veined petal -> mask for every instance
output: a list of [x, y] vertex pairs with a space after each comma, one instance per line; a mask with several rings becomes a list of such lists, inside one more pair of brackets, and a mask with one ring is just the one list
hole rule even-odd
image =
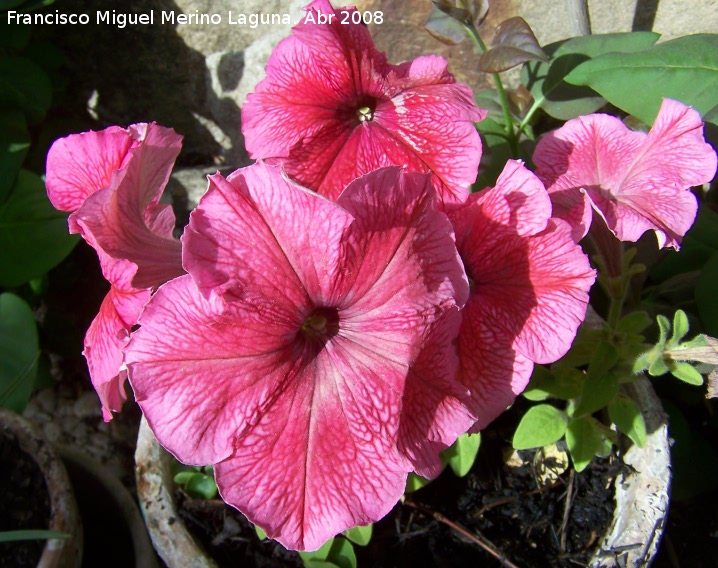
[[[693, 223], [697, 207], [696, 200], [688, 190], [691, 186], [706, 183], [712, 179], [716, 168], [716, 152], [703, 140], [702, 129], [703, 125], [697, 112], [675, 101], [665, 98], [653, 127], [648, 134], [630, 131], [616, 118], [604, 115], [592, 115], [571, 120], [558, 130], [544, 137], [538, 144], [534, 155], [537, 171], [554, 199], [555, 213], [574, 223], [574, 230], [581, 236], [585, 235], [592, 217], [586, 206], [579, 210], [578, 201], [585, 200], [598, 212], [619, 240], [635, 241], [647, 230], [655, 230], [661, 246], [678, 248], [680, 240]], [[579, 229], [575, 224], [578, 210], [582, 212]]]
[[162, 285], [147, 305], [140, 319], [141, 327], [134, 333], [125, 351], [125, 360], [136, 399], [160, 443], [183, 462], [203, 465], [220, 462], [233, 454], [236, 439], [255, 424], [296, 372], [296, 365], [287, 353], [296, 332], [264, 313], [260, 306], [250, 307], [235, 303], [226, 303], [220, 298], [204, 299], [188, 274]]
[[353, 220], [351, 215], [335, 204], [283, 178], [279, 169], [260, 163], [237, 171], [226, 180], [220, 175], [211, 176], [209, 189], [192, 215], [183, 237], [185, 266], [195, 279], [206, 298], [214, 294], [252, 302], [257, 298], [272, 298], [272, 309], [281, 311], [283, 305], [290, 306], [290, 311], [299, 306], [330, 305], [336, 302], [345, 252], [340, 240]]
[[183, 273], [181, 265], [181, 251], [179, 241], [173, 238], [171, 233], [174, 217], [168, 205], [158, 203], [181, 145], [181, 138], [171, 130], [154, 124], [134, 126], [141, 143], [131, 149], [123, 169], [115, 172], [112, 183], [107, 187], [89, 196], [82, 205], [70, 218], [70, 226], [75, 228], [95, 247], [104, 251], [108, 256], [133, 262], [138, 268], [133, 280], [133, 286], [140, 288], [156, 286]]
[[[340, 23], [341, 13], [335, 11], [326, 0], [317, 0], [308, 7], [306, 20], [294, 28], [292, 36], [282, 41], [269, 60], [266, 79], [259, 84], [242, 109], [243, 132], [251, 156], [284, 166], [289, 175], [307, 187], [335, 199], [352, 180], [377, 168], [392, 165], [405, 166], [409, 171], [431, 173], [441, 201], [447, 203], [463, 202], [475, 178], [481, 154], [481, 141], [473, 123], [482, 119], [486, 113], [476, 107], [470, 89], [456, 83], [446, 68], [446, 60], [430, 55], [399, 66], [387, 65], [385, 55], [377, 52], [364, 25]], [[309, 18], [317, 18], [317, 14], [333, 16], [330, 23], [310, 23]]]
[[49, 199], [55, 208], [62, 211], [75, 212], [89, 196], [99, 190], [109, 186], [113, 172], [122, 168], [129, 151], [135, 142], [132, 132], [113, 125], [102, 131], [93, 131], [71, 135], [55, 141], [48, 152], [46, 164], [46, 185]]
[[405, 369], [390, 363], [378, 365], [371, 355], [367, 366], [365, 357], [356, 357], [357, 346], [337, 338], [328, 343], [325, 351], [303, 369], [259, 422], [238, 441], [235, 455], [215, 467], [217, 482], [223, 497], [274, 538], [290, 549], [315, 550], [337, 533], [353, 526], [371, 523], [386, 515], [403, 493], [409, 467], [396, 450], [397, 434]]
[[469, 392], [458, 380], [458, 359], [455, 343], [461, 322], [458, 310], [451, 310], [436, 324], [422, 346], [421, 352], [412, 366], [406, 381], [402, 407], [399, 440], [399, 449], [411, 462], [416, 473], [426, 478], [434, 478], [441, 473], [442, 467], [439, 452], [450, 446], [475, 423], [477, 417], [470, 411]]
[[533, 362], [513, 349], [505, 334], [498, 330], [492, 329], [492, 323], [496, 321], [487, 302], [475, 301], [476, 297], [471, 298], [464, 309], [458, 347], [460, 362], [460, 380], [471, 392], [471, 410], [478, 417], [470, 432], [475, 433], [483, 429], [510, 406], [518, 394], [525, 390], [533, 370]]
[[472, 195], [466, 203], [452, 211], [450, 215], [456, 230], [457, 246], [472, 285], [471, 296], [462, 313], [463, 319], [459, 339], [460, 373], [462, 383], [470, 390], [480, 424], [486, 424], [501, 412], [527, 382], [534, 362], [547, 363], [557, 360], [568, 350], [586, 310], [589, 290], [596, 277], [586, 257], [572, 238], [570, 227], [561, 220], [549, 219], [550, 207], [544, 190], [538, 180], [519, 163], [510, 161], [494, 188]]
[[112, 286], [102, 303], [99, 312], [86, 332], [84, 355], [87, 361], [92, 383], [101, 401], [103, 416], [106, 422], [112, 419], [112, 411], [119, 412], [126, 397], [124, 390], [124, 383], [126, 379], [126, 372], [123, 368], [123, 350], [128, 341], [131, 329], [136, 324], [143, 306], [150, 299], [150, 290], [124, 290]]

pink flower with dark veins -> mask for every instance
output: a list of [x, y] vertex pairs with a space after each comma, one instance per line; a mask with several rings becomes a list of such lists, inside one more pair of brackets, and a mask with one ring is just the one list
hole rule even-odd
[[540, 140], [533, 156], [538, 176], [542, 179], [551, 195], [555, 215], [565, 219], [572, 225], [575, 239], [580, 240], [588, 233], [594, 212], [603, 219], [612, 233], [621, 241], [636, 241], [648, 230], [655, 231], [660, 247], [679, 248], [680, 241], [695, 220], [697, 201], [690, 188], [710, 181], [716, 172], [716, 153], [703, 137], [703, 122], [696, 111], [676, 101], [665, 98], [650, 133], [630, 131], [619, 119], [608, 115], [596, 114], [575, 118]]
[[120, 411], [125, 395], [123, 386], [126, 376], [122, 360], [122, 350], [144, 304], [149, 300], [151, 288], [182, 274], [180, 242], [171, 235], [176, 221], [169, 205], [160, 204], [159, 200], [181, 146], [181, 138], [172, 130], [152, 124], [135, 124], [126, 129], [111, 127], [101, 131], [71, 135], [55, 142], [48, 153], [46, 186], [50, 200], [57, 209], [72, 212], [68, 220], [71, 233], [79, 233], [97, 251], [104, 276], [112, 285], [86, 335], [84, 353], [88, 363], [91, 379], [100, 399], [105, 420], [112, 419], [111, 411]]
[[458, 345], [460, 382], [471, 392], [471, 410], [479, 418], [471, 431], [479, 431], [505, 410], [526, 387], [535, 363], [552, 363], [567, 352], [586, 313], [589, 290], [596, 278], [586, 256], [572, 238], [570, 226], [562, 220], [552, 219], [550, 198], [540, 181], [518, 161], [508, 161], [495, 186], [471, 195], [467, 202], [448, 213], [455, 230], [457, 246], [465, 267], [471, 288], [469, 300], [463, 310]]
[[214, 175], [182, 238], [184, 264], [190, 274], [163, 284], [146, 306], [124, 354], [135, 396], [159, 442], [184, 463], [213, 464], [221, 497], [289, 549], [315, 549], [343, 529], [376, 521], [391, 509], [403, 493], [407, 474], [413, 467], [397, 447], [405, 381], [430, 329], [446, 312], [462, 306], [468, 294], [468, 284], [457, 253], [449, 220], [437, 210], [429, 176], [388, 167], [363, 176], [351, 183], [335, 203], [282, 177], [279, 170], [260, 162], [226, 178]]
[[432, 174], [432, 181], [441, 200], [446, 203], [464, 202], [476, 177], [481, 154], [481, 142], [474, 123], [483, 119], [486, 113], [475, 106], [471, 90], [466, 85], [458, 84], [447, 70], [447, 62], [439, 56], [422, 56], [398, 66], [387, 63], [385, 55], [376, 50], [366, 26], [341, 22], [342, 12], [353, 13], [354, 7], [335, 11], [327, 0], [315, 0], [306, 9], [318, 22], [318, 14], [333, 15], [331, 23], [323, 24], [302, 22], [293, 29], [293, 34], [278, 44], [267, 64], [266, 77], [249, 96], [242, 109], [243, 134], [251, 157], [282, 165], [294, 180], [334, 200], [350, 181], [379, 167], [391, 165], [405, 166], [407, 170]]

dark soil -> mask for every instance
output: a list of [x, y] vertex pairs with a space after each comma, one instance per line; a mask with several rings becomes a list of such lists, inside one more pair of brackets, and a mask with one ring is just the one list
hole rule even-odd
[[[15, 530], [43, 530], [49, 526], [51, 515], [50, 499], [44, 477], [39, 467], [33, 459], [19, 447], [17, 439], [9, 432], [0, 431], [0, 512], [0, 531]], [[0, 566], [19, 568], [35, 568], [41, 556], [45, 545], [45, 540], [28, 540], [0, 543]]]
[[[598, 545], [610, 522], [615, 505], [613, 498], [613, 481], [624, 467], [616, 457], [598, 460], [581, 473], [564, 472], [554, 481], [542, 486], [538, 480], [540, 467], [550, 468], [554, 465], [550, 459], [539, 463], [535, 451], [519, 452], [524, 462], [523, 467], [508, 467], [501, 455], [508, 446], [502, 433], [506, 425], [501, 420], [484, 433], [481, 450], [475, 466], [465, 478], [458, 478], [450, 470], [421, 490], [410, 494], [383, 519], [374, 525], [372, 540], [367, 547], [354, 546], [359, 568], [431, 567], [499, 566], [501, 558], [520, 567], [563, 568], [585, 565]], [[191, 499], [178, 489], [177, 496], [180, 514], [190, 529], [222, 568], [242, 565], [259, 567], [302, 566], [297, 553], [289, 552], [273, 541], [259, 541], [252, 526], [240, 513], [218, 501], [204, 501]], [[566, 506], [569, 484], [571, 488], [568, 512]]]

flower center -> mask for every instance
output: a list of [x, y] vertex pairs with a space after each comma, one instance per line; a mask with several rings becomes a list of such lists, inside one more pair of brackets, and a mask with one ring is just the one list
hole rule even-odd
[[321, 307], [315, 309], [311, 314], [307, 316], [301, 328], [302, 333], [308, 340], [313, 341], [325, 342], [338, 333], [339, 329], [339, 315], [336, 308], [327, 308]]
[[373, 120], [373, 110], [367, 106], [363, 106], [357, 109], [357, 117], [360, 122], [365, 122]]

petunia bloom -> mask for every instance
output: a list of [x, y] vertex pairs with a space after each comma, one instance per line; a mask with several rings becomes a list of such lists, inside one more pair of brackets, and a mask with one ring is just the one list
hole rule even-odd
[[85, 354], [93, 384], [100, 398], [105, 420], [111, 420], [111, 411], [119, 411], [125, 398], [123, 386], [126, 376], [122, 362], [122, 350], [143, 306], [149, 299], [152, 288], [182, 273], [180, 242], [172, 236], [175, 220], [171, 207], [158, 203], [181, 145], [181, 137], [169, 129], [152, 124], [135, 124], [126, 129], [111, 127], [101, 131], [71, 135], [55, 142], [48, 153], [46, 185], [50, 201], [60, 210], [72, 212], [68, 220], [71, 233], [79, 233], [97, 251], [103, 272], [111, 287], [85, 337]]
[[550, 198], [540, 181], [519, 162], [508, 161], [495, 186], [471, 195], [466, 203], [449, 213], [455, 230], [457, 246], [471, 284], [470, 298], [462, 311], [461, 327], [458, 339], [459, 378], [472, 394], [470, 408], [478, 418], [472, 430], [479, 431], [505, 410], [526, 387], [535, 363], [552, 363], [567, 352], [586, 313], [589, 290], [596, 278], [586, 256], [572, 238], [570, 226], [562, 220], [552, 219]]
[[[335, 11], [327, 0], [315, 0], [306, 9], [308, 16], [293, 29], [293, 34], [278, 44], [267, 64], [266, 77], [249, 96], [242, 109], [243, 134], [251, 157], [282, 164], [291, 177], [303, 185], [333, 199], [355, 178], [382, 166], [399, 165], [413, 171], [432, 174], [432, 180], [442, 201], [446, 203], [464, 202], [476, 177], [481, 152], [480, 138], [473, 123], [482, 120], [486, 113], [475, 106], [471, 90], [467, 86], [457, 83], [447, 69], [447, 62], [439, 56], [422, 56], [398, 66], [387, 63], [385, 55], [377, 51], [365, 25], [342, 22], [345, 14], [355, 13], [354, 7]], [[330, 23], [320, 24], [318, 14], [331, 17]]]
[[680, 241], [695, 219], [697, 204], [695, 196], [689, 191], [690, 187], [710, 182], [716, 170], [716, 153], [703, 139], [703, 124], [698, 112], [676, 101], [665, 99], [649, 133], [631, 131], [618, 119], [609, 115], [597, 114], [576, 118], [540, 140], [533, 156], [538, 175], [544, 182], [551, 196], [555, 215], [572, 223], [574, 239], [579, 240], [588, 233], [594, 212], [602, 218], [612, 233], [621, 241], [637, 241], [644, 232], [654, 230], [660, 247], [679, 248]]
[[404, 389], [409, 367], [415, 361], [430, 327], [448, 311], [462, 306], [469, 291], [447, 217], [436, 209], [435, 198], [428, 176], [390, 167], [365, 175], [350, 184], [335, 203], [284, 178], [278, 170], [261, 162], [224, 177], [214, 175], [183, 236], [183, 260], [189, 274], [162, 285], [146, 306], [124, 354], [135, 396], [159, 442], [182, 462], [213, 465], [221, 497], [289, 549], [315, 549], [343, 529], [375, 521], [385, 515], [401, 497], [411, 465], [397, 447]]

